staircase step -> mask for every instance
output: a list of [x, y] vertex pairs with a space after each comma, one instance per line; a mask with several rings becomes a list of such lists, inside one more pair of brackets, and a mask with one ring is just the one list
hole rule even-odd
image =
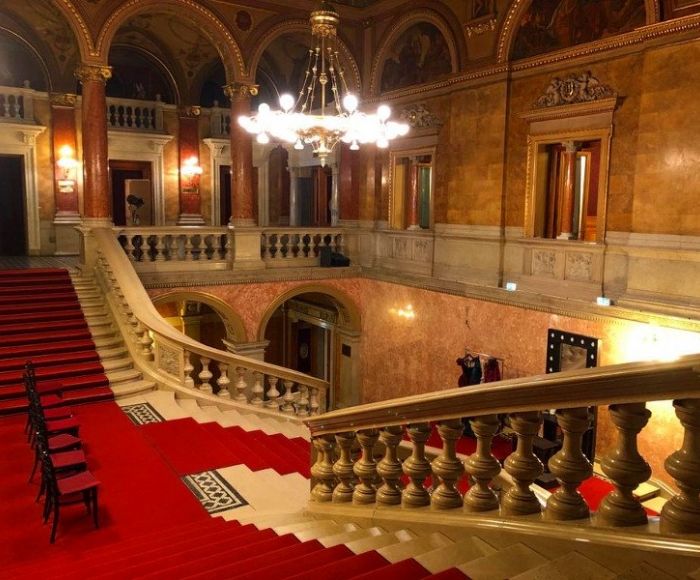
[[0, 281], [4, 282], [5, 278], [19, 277], [32, 280], [39, 278], [49, 278], [53, 280], [59, 278], [70, 277], [70, 271], [64, 268], [18, 268], [14, 269], [0, 269]]
[[5, 286], [0, 279], [0, 296], [11, 295], [20, 295], [23, 293], [32, 293], [53, 294], [71, 292], [74, 290], [69, 280], [53, 284], [17, 286]]
[[138, 380], [129, 382], [119, 383], [111, 386], [111, 389], [115, 397], [120, 399], [133, 396], [142, 393], [147, 394], [157, 388], [157, 386], [155, 382], [148, 380]]
[[111, 336], [102, 336], [94, 338], [94, 343], [97, 349], [100, 350], [104, 348], [108, 348], [124, 346], [122, 340], [120, 336], [116, 334], [112, 334]]
[[[327, 565], [325, 564], [336, 563], [342, 559], [348, 559], [355, 556], [343, 545], [325, 549], [322, 548], [315, 552], [311, 559], [306, 554], [288, 558], [286, 561], [270, 562], [268, 566], [261, 566], [257, 570], [236, 576], [240, 580], [256, 580], [262, 578], [268, 580], [288, 578], [297, 574], [303, 574], [307, 578], [311, 578], [310, 574], [312, 570]], [[306, 544], [304, 543], [297, 547], [297, 549]]]
[[436, 573], [497, 552], [497, 549], [478, 537], [470, 537], [470, 538], [422, 554], [414, 557], [417, 562], [432, 573]]
[[[46, 366], [37, 368], [35, 372], [37, 381], [61, 379], [78, 375], [83, 375], [103, 372], [102, 364], [98, 361], [89, 361], [66, 365]], [[0, 386], [18, 384], [22, 382], [24, 369], [4, 372], [0, 373]]]
[[23, 345], [8, 347], [0, 347], [0, 358], [8, 357], [15, 358], [25, 357], [30, 358], [37, 355], [50, 354], [55, 354], [67, 352], [82, 351], [88, 349], [93, 349], [95, 345], [92, 340], [88, 338], [89, 339], [59, 341], [43, 344]]
[[345, 544], [353, 553], [358, 554], [372, 550], [376, 550], [401, 543], [410, 541], [416, 538], [416, 534], [409, 530], [398, 530], [389, 535], [373, 537], [351, 541]]
[[38, 294], [32, 293], [21, 293], [10, 295], [0, 295], [0, 306], [39, 303], [50, 303], [74, 300], [76, 300], [76, 294], [71, 288], [70, 291], [59, 292], [47, 295], [43, 293]]
[[127, 357], [122, 357], [120, 358], [113, 358], [103, 362], [103, 367], [105, 372], [110, 373], [120, 370], [124, 370], [128, 369], [133, 368], [133, 363], [131, 359]]
[[468, 577], [464, 573], [459, 570], [455, 568], [450, 568], [441, 572], [428, 576], [425, 580], [468, 580]]
[[128, 349], [123, 346], [118, 347], [100, 349], [98, 352], [99, 357], [103, 362], [115, 358], [120, 358], [128, 355]]
[[101, 326], [96, 327], [90, 327], [89, 330], [93, 339], [97, 339], [106, 337], [115, 336], [116, 334], [115, 330], [112, 326], [107, 327]]
[[577, 552], [573, 551], [552, 561], [551, 561], [511, 577], [514, 580], [543, 580], [552, 578], [556, 578], [562, 580], [587, 580], [591, 578], [598, 580], [611, 580], [617, 577], [616, 573], [586, 557]]
[[394, 563], [407, 558], [414, 557], [427, 552], [450, 545], [453, 545], [455, 542], [442, 533], [434, 532], [433, 533], [404, 542], [380, 548], [376, 550], [390, 562]]
[[69, 320], [83, 317], [83, 313], [78, 303], [75, 303], [72, 308], [61, 310], [50, 309], [44, 312], [32, 312], [20, 314], [14, 313], [0, 315], [0, 324], [31, 323], [48, 321]]
[[72, 351], [59, 354], [34, 355], [30, 357], [24, 356], [4, 359], [0, 359], [0, 372], [4, 372], [12, 370], [24, 369], [26, 363], [29, 359], [37, 370], [42, 367], [60, 364], [71, 364], [90, 361], [99, 361], [100, 359], [97, 352], [92, 348], [80, 351]]
[[28, 328], [28, 323], [25, 321], [19, 323], [7, 324], [0, 324], [0, 335], [21, 334], [26, 333], [30, 330], [34, 333], [47, 331], [48, 332], [59, 330], [78, 329], [83, 329], [88, 327], [87, 323], [82, 317], [69, 320], [34, 322], [31, 323], [31, 329]]
[[16, 334], [7, 336], [0, 336], [0, 348], [9, 347], [15, 347], [33, 344], [39, 344], [50, 343], [56, 341], [79, 340], [90, 339], [92, 336], [88, 328], [86, 327], [81, 329], [77, 329], [36, 333], [33, 332], [29, 333]]
[[314, 539], [321, 541], [321, 538], [334, 535], [341, 533], [347, 533], [356, 531], [361, 528], [352, 523], [344, 523], [321, 524], [293, 533], [301, 542]]
[[385, 529], [377, 526], [369, 528], [359, 529], [348, 532], [343, 532], [333, 535], [319, 538], [319, 541], [326, 547], [330, 547], [341, 544], [345, 544], [352, 541], [365, 538], [381, 536], [388, 533]]
[[114, 385], [118, 385], [120, 383], [128, 382], [137, 381], [142, 379], [142, 373], [137, 369], [131, 368], [131, 369], [115, 371], [106, 373], [110, 384]]
[[80, 303], [76, 300], [65, 300], [48, 303], [47, 302], [35, 303], [14, 304], [10, 305], [0, 305], [0, 319], [6, 320], [8, 316], [21, 315], [21, 314], [38, 313], [80, 309]]
[[463, 572], [473, 580], [491, 580], [495, 578], [510, 578], [546, 563], [548, 559], [521, 543], [517, 543], [502, 549], [495, 553], [458, 566], [459, 570]]
[[[615, 580], [673, 580], [676, 576], [669, 574], [655, 566], [643, 561], [623, 572], [615, 576]], [[698, 576], [690, 574], [687, 578], [693, 579]]]
[[354, 576], [357, 580], [402, 580], [409, 578], [416, 580], [430, 576], [430, 572], [413, 559], [407, 559], [400, 562], [372, 570], [360, 575]]

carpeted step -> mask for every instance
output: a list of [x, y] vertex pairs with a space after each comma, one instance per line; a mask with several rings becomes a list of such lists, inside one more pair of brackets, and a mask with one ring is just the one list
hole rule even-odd
[[26, 321], [18, 323], [6, 324], [0, 324], [0, 336], [5, 335], [26, 333], [28, 329], [35, 333], [49, 331], [77, 329], [87, 328], [88, 325], [84, 318], [81, 317], [70, 320], [36, 322], [31, 324], [31, 328]]
[[345, 545], [339, 545], [331, 548], [326, 548], [314, 553], [313, 558], [309, 558], [305, 555], [293, 557], [284, 561], [272, 562], [267, 566], [261, 566], [258, 570], [239, 575], [237, 572], [236, 577], [240, 580], [253, 580], [259, 578], [264, 578], [268, 580], [288, 578], [297, 574], [305, 574], [308, 579], [315, 569], [319, 568], [331, 563], [336, 563], [345, 559], [350, 560], [354, 555]]
[[0, 373], [12, 370], [23, 369], [29, 359], [37, 370], [37, 371], [43, 367], [64, 364], [73, 364], [92, 361], [100, 361], [100, 356], [90, 344], [90, 348], [82, 351], [73, 351], [57, 354], [38, 355], [29, 357], [23, 356], [12, 358], [0, 359]]
[[[383, 557], [375, 551], [364, 552], [363, 554], [355, 555], [348, 549], [350, 555], [328, 563], [323, 566], [315, 566], [309, 570], [287, 578], [298, 580], [306, 579], [311, 580], [320, 580], [332, 578], [334, 580], [342, 580], [356, 577], [370, 571], [389, 567], [390, 563]], [[410, 575], [405, 578], [412, 578]]]
[[47, 303], [31, 303], [0, 305], [0, 317], [11, 315], [15, 315], [31, 313], [36, 313], [60, 311], [70, 309], [80, 309], [81, 306], [77, 298], [72, 300], [65, 300]]
[[92, 334], [86, 325], [83, 329], [72, 329], [61, 331], [21, 333], [5, 336], [0, 336], [0, 347], [19, 346], [41, 343], [50, 343], [54, 341], [69, 340], [81, 340], [91, 338]]
[[[80, 376], [70, 376], [56, 380], [46, 380], [37, 383], [37, 388], [40, 393], [48, 392], [47, 388], [53, 388], [53, 385], [59, 385], [60, 390], [62, 390], [64, 398], [68, 396], [68, 392], [74, 390], [87, 389], [91, 389], [99, 387], [108, 387], [109, 383], [107, 378], [101, 371], [96, 373]], [[16, 383], [16, 384], [0, 386], [0, 399], [5, 399], [25, 396], [24, 383]]]
[[265, 460], [261, 458], [256, 449], [252, 448], [246, 444], [245, 437], [241, 437], [238, 432], [235, 432], [223, 427], [215, 422], [202, 424], [201, 427], [207, 430], [232, 452], [236, 460], [230, 465], [238, 465], [242, 464], [248, 467], [252, 471], [259, 471], [270, 467]]
[[0, 315], [0, 324], [8, 324], [31, 323], [48, 321], [69, 320], [83, 317], [83, 313], [77, 302], [72, 308], [64, 310], [49, 310], [42, 312], [31, 312], [19, 314], [15, 313]]
[[279, 449], [274, 448], [280, 444], [276, 441], [273, 441], [270, 436], [261, 431], [254, 431], [248, 432], [239, 427], [235, 426], [225, 429], [234, 433], [252, 449], [258, 453], [262, 461], [265, 461], [266, 467], [270, 467], [282, 475], [297, 472], [299, 467], [303, 467], [296, 464], [284, 456], [284, 451]]
[[[169, 580], [173, 578], [181, 578], [191, 574], [195, 574], [202, 570], [218, 567], [223, 563], [243, 560], [252, 553], [248, 546], [237, 546], [231, 545], [227, 548], [221, 549], [214, 553], [210, 553], [185, 562], [173, 562], [168, 565], [163, 564], [157, 570], [148, 572], [138, 576], [142, 579], [157, 580]], [[254, 547], [256, 552], [260, 554], [273, 554], [286, 548], [297, 546], [301, 542], [292, 534], [287, 534], [257, 543]]]
[[63, 301], [77, 299], [77, 296], [71, 288], [70, 291], [66, 291], [58, 293], [47, 294], [43, 293], [20, 293], [9, 295], [4, 295], [0, 296], [0, 305], [5, 306], [11, 304], [40, 303], [50, 303]]
[[[38, 382], [42, 382], [46, 380], [55, 380], [70, 377], [95, 374], [104, 372], [102, 364], [98, 361], [89, 361], [71, 364], [42, 367], [36, 368], [35, 373]], [[12, 371], [0, 372], [0, 387], [6, 385], [17, 384], [22, 382], [24, 370], [14, 370]]]
[[34, 278], [46, 277], [57, 278], [66, 277], [70, 278], [70, 274], [68, 270], [63, 268], [24, 268], [20, 269], [0, 269], [0, 281], [7, 277], [22, 277], [31, 279]]
[[29, 277], [21, 276], [5, 276], [5, 277], [0, 278], [1, 285], [6, 288], [11, 287], [21, 287], [29, 285], [34, 285], [39, 286], [46, 285], [50, 285], [58, 282], [63, 283], [71, 280], [67, 277], [55, 276], [33, 276]]
[[24, 293], [31, 293], [52, 294], [74, 292], [74, 289], [69, 279], [61, 283], [38, 285], [16, 286], [5, 286], [0, 279], [0, 296], [15, 295], [21, 295]]
[[440, 572], [426, 577], [426, 580], [468, 580], [468, 577], [462, 572], [456, 568], [450, 568]]
[[83, 339], [81, 340], [69, 340], [52, 342], [48, 344], [21, 345], [8, 347], [0, 347], [0, 359], [7, 358], [18, 358], [23, 357], [26, 359], [37, 355], [66, 353], [76, 351], [81, 351], [95, 348], [94, 342], [90, 339]]
[[430, 572], [413, 559], [411, 558], [367, 572], [353, 577], [357, 580], [403, 580], [408, 578], [416, 580], [430, 576]]

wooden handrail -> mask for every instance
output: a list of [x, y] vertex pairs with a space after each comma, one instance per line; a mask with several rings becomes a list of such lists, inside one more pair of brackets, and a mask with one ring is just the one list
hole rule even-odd
[[683, 357], [673, 362], [637, 362], [509, 380], [496, 383], [447, 390], [393, 399], [331, 412], [305, 421], [313, 436], [419, 422], [494, 414], [580, 407], [684, 398], [700, 397], [700, 353]]
[[[224, 362], [232, 368], [243, 367], [252, 371], [270, 375], [326, 391], [328, 390], [328, 383], [320, 379], [283, 367], [209, 347], [194, 340], [170, 326], [159, 314], [115, 236], [115, 232], [109, 228], [93, 228], [92, 233], [97, 243], [97, 247], [111, 267], [113, 275], [117, 278], [120, 290], [130, 305], [135, 317], [152, 331], [200, 356]], [[194, 227], [186, 229], [191, 232]]]

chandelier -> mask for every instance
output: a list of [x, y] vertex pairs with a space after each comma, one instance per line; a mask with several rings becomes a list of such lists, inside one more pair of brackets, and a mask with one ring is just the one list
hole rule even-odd
[[358, 150], [361, 144], [375, 143], [380, 148], [386, 148], [391, 140], [407, 134], [409, 128], [407, 124], [390, 121], [391, 109], [386, 105], [380, 105], [375, 113], [369, 114], [358, 111], [358, 97], [349, 92], [343, 71], [338, 59], [337, 38], [339, 15], [332, 7], [323, 2], [319, 9], [311, 13], [310, 20], [313, 44], [309, 51], [308, 63], [302, 86], [296, 98], [290, 94], [282, 94], [279, 100], [280, 110], [273, 110], [265, 103], [261, 103], [255, 115], [238, 117], [239, 124], [248, 132], [257, 136], [257, 143], [266, 144], [272, 139], [292, 144], [296, 150], [303, 150], [307, 144], [324, 167], [329, 155], [340, 141], [350, 145], [350, 150]]

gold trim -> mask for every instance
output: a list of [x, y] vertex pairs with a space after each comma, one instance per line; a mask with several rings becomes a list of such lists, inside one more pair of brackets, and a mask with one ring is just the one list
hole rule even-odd
[[179, 108], [178, 112], [180, 117], [193, 118], [198, 118], [201, 114], [201, 106], [191, 105], [193, 106], [184, 106]]
[[75, 107], [77, 100], [77, 95], [70, 93], [50, 93], [50, 100], [51, 106], [56, 107], [62, 107], [71, 108]]
[[112, 67], [104, 65], [82, 64], [74, 71], [75, 77], [83, 84], [89, 81], [106, 83], [112, 76]]
[[259, 89], [259, 85], [251, 83], [239, 82], [232, 82], [223, 87], [225, 95], [232, 100], [236, 98], [249, 98], [258, 94]]
[[608, 98], [599, 100], [568, 105], [561, 105], [548, 108], [543, 108], [521, 113], [517, 116], [531, 123], [534, 122], [552, 120], [591, 115], [601, 113], [611, 113], [616, 109], [618, 101], [618, 96]]

